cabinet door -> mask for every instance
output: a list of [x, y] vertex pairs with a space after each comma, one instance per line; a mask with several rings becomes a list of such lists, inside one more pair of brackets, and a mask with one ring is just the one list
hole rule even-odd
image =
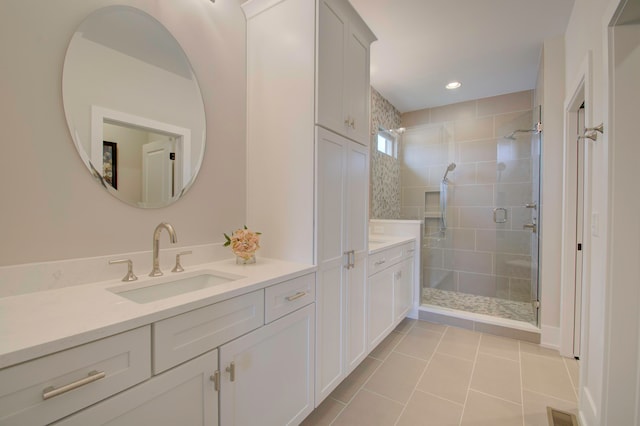
[[347, 109], [349, 117], [349, 124], [348, 131], [350, 137], [361, 144], [368, 146], [370, 142], [370, 69], [369, 42], [358, 26], [351, 25], [347, 34], [346, 45], [345, 72], [345, 88], [347, 103]]
[[387, 335], [391, 330], [393, 326], [394, 320], [393, 310], [394, 306], [394, 301], [393, 274], [400, 268], [391, 267], [373, 275], [368, 278], [368, 341], [370, 350], [376, 347]]
[[310, 304], [263, 327], [222, 346], [220, 350], [220, 367], [222, 374], [220, 397], [220, 421], [222, 425], [261, 425], [268, 426], [297, 425], [314, 409], [314, 357], [315, 351], [313, 335], [315, 326], [315, 304]]
[[211, 379], [217, 369], [218, 361], [218, 352], [214, 350], [172, 369], [130, 389], [55, 423], [56, 426], [74, 426], [97, 425], [124, 426], [156, 425], [213, 426], [218, 424], [218, 393], [214, 388], [214, 383]]
[[352, 267], [344, 270], [347, 274], [346, 293], [346, 309], [345, 316], [347, 321], [346, 342], [346, 374], [350, 373], [367, 355], [366, 330], [366, 280], [367, 272], [366, 268], [368, 249], [366, 242], [368, 229], [368, 199], [369, 189], [368, 148], [350, 141], [346, 146], [347, 163], [346, 214], [347, 229], [345, 246], [352, 251]]
[[413, 259], [409, 258], [401, 262], [398, 269], [394, 273], [394, 318], [395, 322], [401, 321], [407, 314], [412, 307], [413, 297]]
[[348, 21], [338, 2], [334, 1], [320, 0], [319, 5], [318, 50], [317, 101], [317, 124], [346, 136], [348, 125], [348, 112], [346, 108], [346, 95], [344, 89], [345, 60], [347, 53], [345, 47], [345, 39], [348, 29]]
[[317, 320], [316, 345], [318, 352], [316, 371], [316, 403], [319, 404], [339, 383], [344, 377], [345, 370], [343, 354], [344, 350], [345, 305], [346, 267], [346, 249], [344, 234], [346, 230], [346, 154], [347, 140], [330, 131], [318, 127], [316, 136], [317, 148], [316, 182], [317, 206], [317, 274], [316, 297]]
[[348, 277], [346, 285], [346, 310], [345, 314], [347, 331], [345, 336], [346, 340], [345, 348], [346, 366], [345, 376], [356, 368], [361, 361], [367, 356], [366, 327], [366, 256], [356, 256], [354, 265], [351, 269], [345, 270]]

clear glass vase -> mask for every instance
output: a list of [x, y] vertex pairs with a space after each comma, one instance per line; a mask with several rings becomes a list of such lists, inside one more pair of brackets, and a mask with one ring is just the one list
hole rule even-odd
[[255, 254], [253, 254], [248, 258], [244, 258], [240, 256], [236, 256], [236, 264], [241, 265], [252, 264], [256, 263], [256, 261]]

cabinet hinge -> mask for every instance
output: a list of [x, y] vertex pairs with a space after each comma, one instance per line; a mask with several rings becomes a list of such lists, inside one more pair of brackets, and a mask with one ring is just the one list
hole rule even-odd
[[580, 251], [582, 250], [582, 243], [578, 243], [577, 246], [577, 250]]

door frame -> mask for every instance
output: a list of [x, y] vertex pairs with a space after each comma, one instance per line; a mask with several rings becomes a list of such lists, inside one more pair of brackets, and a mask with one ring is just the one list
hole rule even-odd
[[176, 182], [179, 182], [179, 191], [177, 191], [177, 195], [188, 185], [192, 175], [191, 156], [191, 129], [185, 128], [143, 117], [94, 105], [91, 106], [91, 151], [89, 160], [96, 170], [102, 170], [102, 150], [104, 122], [108, 123], [140, 128], [144, 130], [168, 135], [176, 139], [176, 156], [182, 160], [176, 174]]
[[[576, 81], [566, 89], [568, 96], [565, 100], [564, 107], [564, 130], [563, 153], [564, 159], [563, 182], [562, 231], [561, 301], [560, 342], [559, 349], [561, 354], [568, 357], [574, 357], [574, 353], [576, 305], [576, 265], [577, 185], [578, 164], [577, 159], [577, 146], [575, 142], [575, 130], [578, 124], [578, 113], [580, 106], [584, 103], [584, 119], [585, 127], [591, 127], [592, 83], [591, 79], [592, 61], [591, 54], [589, 50], [580, 67]], [[588, 179], [584, 183], [584, 203], [583, 230], [590, 229], [590, 218], [588, 214], [590, 206]], [[583, 232], [583, 248], [582, 253], [583, 259], [587, 259], [590, 248], [590, 232]], [[584, 269], [583, 264], [582, 283], [583, 290], [588, 287], [589, 274]], [[584, 319], [585, 299], [587, 295], [583, 292], [581, 318]], [[581, 330], [588, 329], [583, 320]], [[589, 171], [585, 169], [585, 174], [588, 175]]]

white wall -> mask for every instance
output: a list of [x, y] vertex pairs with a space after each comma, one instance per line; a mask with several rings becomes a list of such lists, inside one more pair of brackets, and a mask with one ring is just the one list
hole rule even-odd
[[[591, 54], [591, 77], [585, 90], [592, 95], [586, 113], [586, 126], [590, 127], [605, 122], [605, 135], [600, 135], [597, 142], [589, 142], [587, 150], [592, 161], [590, 175], [591, 190], [589, 194], [591, 202], [587, 215], [591, 220], [592, 228], [587, 230], [591, 238], [591, 249], [585, 269], [588, 299], [584, 302], [584, 320], [587, 344], [582, 347], [580, 386], [580, 414], [583, 425], [602, 425], [637, 424], [637, 414], [634, 422], [633, 404], [624, 404], [629, 395], [637, 394], [637, 366], [618, 362], [611, 355], [625, 351], [624, 346], [625, 334], [629, 338], [628, 342], [636, 341], [637, 299], [633, 313], [625, 309], [620, 299], [612, 298], [612, 291], [622, 289], [624, 295], [626, 283], [611, 279], [618, 276], [607, 270], [616, 265], [609, 256], [611, 229], [615, 224], [609, 222], [610, 199], [615, 201], [613, 188], [616, 183], [611, 180], [610, 157], [620, 140], [609, 139], [608, 118], [608, 84], [605, 27], [621, 0], [576, 0], [565, 36], [566, 65], [565, 82], [568, 88], [578, 79], [587, 57]], [[618, 261], [637, 264], [638, 246], [619, 247]], [[613, 372], [634, 378], [635, 384], [624, 387], [623, 382], [610, 373]], [[614, 314], [620, 314], [621, 310], [627, 313], [627, 320], [608, 324]], [[634, 282], [633, 287], [637, 287], [637, 275], [625, 277], [627, 282]], [[613, 331], [622, 335], [622, 339], [610, 339]], [[633, 228], [622, 232], [633, 233]]]
[[2, 57], [2, 77], [0, 81], [0, 114], [3, 131], [0, 170], [2, 241], [0, 245], [0, 266], [63, 259], [150, 250], [153, 229], [161, 221], [172, 222], [178, 234], [179, 246], [223, 242], [222, 233], [244, 225], [245, 212], [245, 108], [246, 104], [245, 39], [245, 19], [237, 0], [161, 2], [146, 0], [128, 0], [128, 4], [138, 7], [155, 17], [174, 33], [190, 59], [203, 93], [207, 126], [207, 144], [200, 174], [188, 193], [175, 204], [166, 208], [146, 210], [131, 207], [108, 194], [91, 177], [76, 151], [67, 128], [62, 103], [62, 69], [67, 45], [76, 29], [85, 17], [99, 7], [120, 3], [116, 0], [64, 0], [53, 2], [30, 0], [3, 0], [0, 4], [0, 53]]
[[[75, 34], [74, 39], [74, 57], [70, 59], [68, 53], [66, 62], [73, 65], [64, 68], [63, 86], [65, 113], [73, 118], [74, 132], [87, 153], [91, 154], [91, 107], [94, 105], [171, 125], [190, 129], [193, 143], [191, 163], [197, 167], [201, 153], [201, 135], [205, 133], [201, 96], [193, 80], [83, 38]], [[165, 90], [156, 90], [160, 86]]]
[[561, 246], [562, 226], [561, 210], [563, 190], [562, 178], [563, 158], [563, 133], [564, 69], [564, 38], [561, 36], [545, 41], [541, 61], [541, 74], [536, 92], [542, 105], [543, 136], [541, 170], [541, 190], [540, 221], [542, 225], [540, 237], [539, 259], [540, 263], [541, 309], [540, 325], [542, 334], [541, 343], [546, 346], [555, 347], [559, 346], [560, 329], [560, 307], [561, 263], [558, 255]]

